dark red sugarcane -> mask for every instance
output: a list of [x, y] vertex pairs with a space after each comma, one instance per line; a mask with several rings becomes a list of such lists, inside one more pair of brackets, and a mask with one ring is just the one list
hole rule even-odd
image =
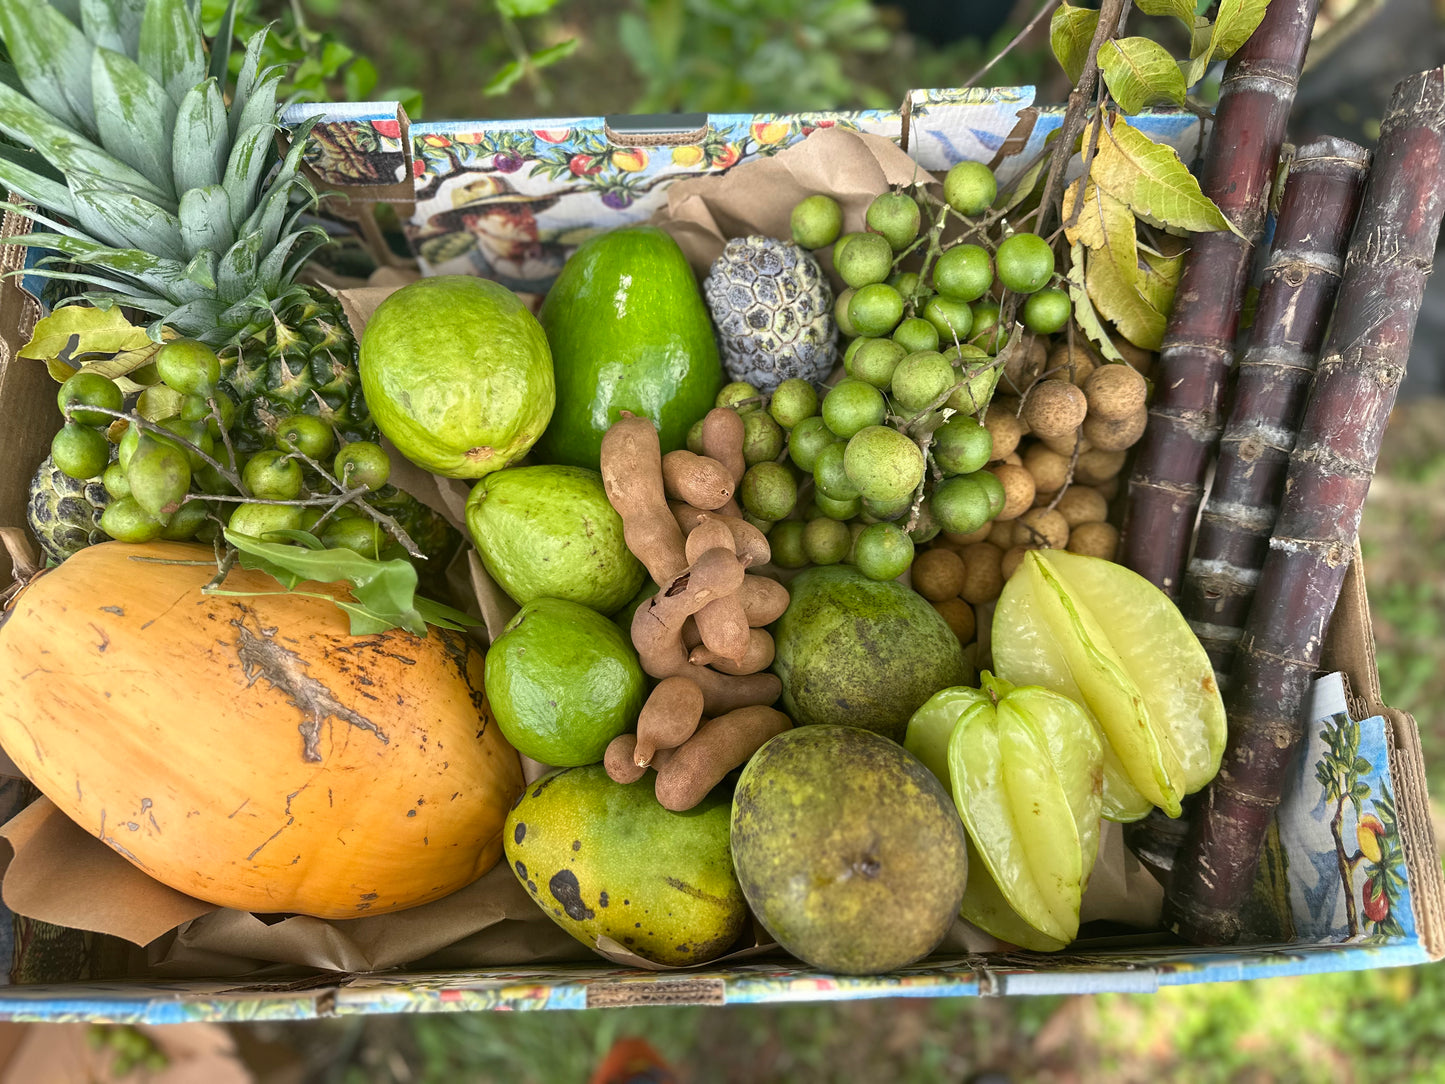
[[1344, 268], [1336, 309], [1289, 466], [1285, 492], [1226, 698], [1231, 729], [1221, 770], [1196, 810], [1166, 893], [1165, 923], [1188, 940], [1203, 944], [1230, 944], [1240, 936], [1239, 914], [1256, 876], [1260, 848], [1303, 731], [1302, 709], [1319, 662], [1326, 631], [1351, 559], [1366, 493], [1403, 373], [1445, 210], [1445, 69], [1431, 69], [1397, 85], [1385, 117]]
[[1268, 199], [1319, 0], [1273, 0], [1254, 34], [1229, 61], [1224, 74], [1214, 126], [1201, 171], [1200, 186], [1242, 234], [1223, 231], [1193, 235], [1160, 352], [1148, 425], [1138, 448], [1128, 488], [1128, 501], [1119, 560], [1177, 599], [1207, 473], [1222, 427], [1225, 383], [1233, 362], [1238, 322], [1253, 253], [1265, 223]]
[[1265, 559], [1291, 451], [1339, 283], [1343, 258], [1358, 208], [1369, 156], [1363, 147], [1329, 137], [1302, 148], [1295, 157], [1285, 189], [1247, 347], [1239, 359], [1231, 403], [1210, 492], [1203, 509], [1181, 592], [1180, 606], [1222, 678], [1228, 674]]

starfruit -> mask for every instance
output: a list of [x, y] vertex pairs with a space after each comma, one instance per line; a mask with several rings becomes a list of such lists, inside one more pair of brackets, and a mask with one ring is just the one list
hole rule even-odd
[[1043, 688], [1018, 688], [984, 671], [981, 689], [948, 688], [928, 700], [911, 719], [905, 745], [949, 787], [969, 835], [970, 873], [960, 915], [1010, 943], [1050, 952], [1066, 946], [1077, 934], [1082, 894], [1097, 855], [1103, 747], [1089, 717], [1077, 703]]
[[1160, 590], [1129, 569], [1109, 561], [1055, 550], [1029, 551], [997, 601], [992, 628], [992, 651], [996, 673], [1011, 682], [1046, 687], [1085, 706], [1105, 740], [1103, 816], [1116, 821], [1138, 820], [1156, 805], [1172, 818], [1180, 815], [1182, 798], [1206, 785], [1218, 771], [1226, 736], [1225, 713], [1210, 661], [1179, 610]]

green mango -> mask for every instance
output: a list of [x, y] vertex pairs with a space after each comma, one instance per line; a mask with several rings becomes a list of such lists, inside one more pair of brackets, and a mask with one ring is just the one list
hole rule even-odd
[[470, 492], [464, 513], [469, 532], [488, 575], [520, 606], [543, 596], [576, 602], [608, 617], [628, 603], [646, 580], [646, 571], [625, 545], [622, 520], [608, 501], [599, 472], [575, 467], [540, 465], [507, 469], [480, 479]]
[[744, 929], [748, 910], [733, 867], [729, 846], [730, 795], [720, 787], [690, 811], [670, 812], [656, 800], [653, 775], [626, 785], [611, 780], [601, 764], [556, 770], [531, 784], [509, 814], [504, 831], [505, 856], [519, 881], [551, 918], [572, 936], [594, 948], [602, 935], [652, 962], [675, 967], [707, 962], [728, 951]]
[[687, 430], [712, 407], [724, 379], [711, 320], [694, 274], [678, 244], [660, 228], [641, 226], [608, 231], [587, 241], [574, 252], [548, 292], [538, 316], [550, 344], [556, 382], [556, 406], [550, 423], [533, 450], [538, 461], [598, 469], [602, 436], [623, 410], [651, 419], [659, 429], [662, 453], [685, 447]]

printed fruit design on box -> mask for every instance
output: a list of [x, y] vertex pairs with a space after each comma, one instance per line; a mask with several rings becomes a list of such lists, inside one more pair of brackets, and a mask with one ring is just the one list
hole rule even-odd
[[[315, 232], [285, 230], [307, 131], [278, 162], [272, 152], [276, 81], [253, 39], [234, 87], [208, 57], [187, 0], [146, 0], [140, 44], [41, 4], [22, 19], [0, 0], [0, 33], [23, 27], [94, 64], [89, 100], [47, 93], [46, 69], [21, 52], [25, 91], [0, 84], [0, 106], [66, 183], [0, 161], [0, 177], [44, 208], [25, 244], [54, 249], [82, 268], [42, 266], [82, 293], [44, 318], [22, 353], [57, 379], [58, 433], [32, 484], [30, 522], [51, 566], [16, 593], [0, 634], [0, 743], [63, 811], [152, 877], [221, 906], [344, 917], [421, 905], [475, 880], [502, 854], [525, 891], [570, 935], [614, 959], [684, 967], [751, 946], [749, 914], [781, 949], [822, 970], [887, 972], [927, 957], [961, 917], [1009, 945], [1054, 952], [1076, 939], [1104, 820], [1174, 815], [1219, 769], [1225, 718], [1209, 660], [1168, 597], [1113, 561], [1119, 471], [1146, 424], [1151, 354], [1108, 327], [1066, 284], [1064, 249], [1010, 221], [1018, 199], [980, 162], [874, 195], [853, 231], [831, 193], [813, 192], [793, 209], [788, 237], [735, 236], [705, 276], [695, 276], [669, 233], [623, 222], [576, 248], [535, 317], [521, 287], [465, 276], [433, 276], [391, 292], [356, 336], [333, 296], [295, 280]], [[1364, 864], [1358, 914], [1386, 933], [1402, 889], [1389, 791], [1366, 812], [1346, 733], [1327, 787], [1344, 883]], [[605, 176], [620, 209], [650, 165], [646, 151], [565, 149], [551, 166], [580, 180]], [[463, 487], [465, 531], [389, 482], [403, 459], [428, 493]], [[537, 131], [535, 144], [472, 142], [506, 175], [566, 137]], [[473, 206], [507, 206], [503, 179], [471, 178]], [[778, 121], [750, 129], [755, 146], [780, 148], [799, 133]], [[702, 143], [698, 159], [726, 169], [733, 150]], [[1356, 806], [1354, 855], [1342, 827], [1345, 802]], [[523, 787], [523, 755], [543, 773]]]

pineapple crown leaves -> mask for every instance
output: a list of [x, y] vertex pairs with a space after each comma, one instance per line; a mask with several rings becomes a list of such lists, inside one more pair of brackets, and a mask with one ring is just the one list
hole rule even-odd
[[[218, 342], [248, 322], [250, 310], [267, 307], [326, 236], [318, 227], [295, 228], [300, 214], [314, 206], [318, 196], [300, 172], [301, 156], [312, 121], [296, 130], [285, 158], [276, 162], [277, 88], [284, 70], [260, 65], [267, 27], [251, 36], [228, 108], [225, 101], [227, 48], [235, 18], [235, 0], [229, 6], [209, 66], [195, 7], [189, 0], [78, 0], [79, 26], [56, 6], [34, 0], [0, 0], [0, 34], [15, 63], [13, 69], [0, 70], [0, 130], [30, 149], [0, 148], [0, 182], [44, 210], [31, 217], [49, 229], [16, 240], [62, 253], [31, 272], [101, 287], [81, 296], [94, 304], [122, 304], [163, 318], [186, 334], [207, 334]], [[83, 270], [53, 268], [58, 261], [81, 265]]]

